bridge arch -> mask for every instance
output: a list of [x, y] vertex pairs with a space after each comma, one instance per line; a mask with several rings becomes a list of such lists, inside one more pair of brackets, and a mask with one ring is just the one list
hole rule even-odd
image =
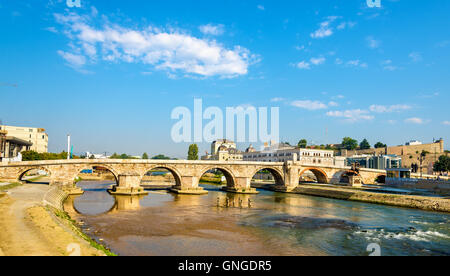
[[179, 171], [175, 168], [171, 166], [165, 165], [153, 165], [155, 166], [147, 167], [141, 173], [141, 181], [142, 183], [143, 179], [147, 173], [153, 170], [158, 169], [164, 169], [170, 172], [173, 176], [175, 180], [176, 186], [180, 186], [181, 184], [181, 175]]
[[35, 167], [30, 167], [21, 169], [16, 177], [16, 180], [19, 181], [23, 181], [22, 179], [28, 172], [36, 170], [41, 170], [46, 172], [48, 176], [52, 177], [52, 171], [48, 168], [44, 166], [37, 166]]
[[275, 181], [275, 185], [283, 186], [284, 184], [284, 180], [283, 173], [277, 169], [276, 168], [266, 167], [260, 167], [255, 170], [254, 169], [250, 175], [251, 179], [255, 179], [253, 178], [260, 172], [266, 170], [270, 172], [270, 173], [273, 177]]
[[208, 172], [213, 170], [217, 170], [221, 172], [222, 172], [226, 179], [227, 183], [227, 187], [228, 187], [232, 188], [236, 186], [236, 183], [235, 176], [232, 171], [224, 167], [220, 166], [210, 166], [208, 167], [203, 169], [199, 175], [198, 176], [199, 183], [197, 184], [200, 184], [200, 179]]
[[328, 177], [326, 172], [320, 168], [308, 167], [309, 168], [305, 168], [300, 172], [299, 177], [299, 181], [305, 173], [309, 171], [313, 173], [319, 183], [326, 184], [328, 184]]
[[349, 175], [361, 175], [357, 172], [352, 170], [342, 170], [337, 172], [333, 175], [333, 179], [337, 179], [339, 183], [348, 184], [349, 184]]
[[77, 177], [82, 171], [97, 168], [103, 168], [110, 172], [114, 177], [116, 183], [118, 183], [118, 179], [119, 173], [112, 167], [108, 165], [104, 164], [100, 164], [92, 163], [94, 164], [90, 164], [81, 166], [76, 166], [72, 174], [70, 174], [70, 178], [69, 181], [75, 181], [75, 180]]

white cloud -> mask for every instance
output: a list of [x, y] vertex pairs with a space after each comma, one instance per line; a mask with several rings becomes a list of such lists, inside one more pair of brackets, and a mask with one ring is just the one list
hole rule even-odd
[[65, 52], [60, 50], [60, 51], [56, 52], [72, 67], [80, 68], [86, 64], [86, 59], [84, 56], [80, 55], [73, 54], [68, 52]]
[[366, 38], [367, 43], [369, 48], [374, 49], [379, 48], [381, 44], [381, 41], [375, 39], [374, 37], [370, 36]]
[[357, 24], [354, 22], [343, 22], [337, 26], [337, 27], [338, 30], [342, 30], [346, 28], [351, 28], [355, 26]]
[[413, 52], [409, 54], [409, 58], [414, 62], [418, 62], [422, 61], [422, 57], [420, 53], [416, 52]]
[[272, 97], [271, 102], [281, 102], [285, 100], [284, 98], [276, 97], [277, 98], [273, 98]]
[[370, 107], [370, 111], [378, 113], [387, 113], [398, 112], [411, 109], [412, 107], [408, 105], [403, 104], [399, 104], [397, 105], [386, 106], [382, 105], [371, 105]]
[[207, 24], [208, 25], [203, 25], [199, 27], [199, 30], [204, 34], [208, 35], [212, 35], [216, 36], [221, 35], [224, 33], [224, 25], [220, 24], [221, 25], [217, 25]]
[[311, 58], [310, 61], [313, 65], [319, 65], [323, 64], [326, 60], [324, 57], [321, 57], [317, 58]]
[[425, 122], [424, 120], [420, 118], [415, 117], [413, 118], [409, 118], [405, 120], [406, 123], [419, 124], [424, 124]]
[[354, 67], [367, 68], [368, 66], [368, 64], [364, 62], [362, 62], [358, 59], [359, 60], [351, 60], [347, 62], [346, 61], [346, 66], [350, 67]]
[[354, 122], [364, 120], [373, 120], [375, 116], [369, 115], [369, 111], [358, 109], [354, 109], [356, 110], [336, 111], [330, 111], [326, 113], [327, 116], [332, 117], [342, 118], [349, 122]]
[[310, 110], [317, 110], [324, 109], [328, 108], [326, 104], [322, 103], [323, 102], [306, 100], [304, 101], [295, 101], [291, 103], [291, 105], [300, 108]]
[[328, 106], [332, 107], [336, 107], [340, 105], [336, 102], [332, 101], [331, 100], [328, 104]]
[[310, 63], [309, 63], [305, 61], [302, 61], [296, 64], [296, 66], [300, 69], [304, 69], [309, 70], [310, 68]]
[[321, 23], [320, 24], [320, 28], [314, 32], [309, 35], [313, 38], [324, 38], [332, 35], [333, 33], [333, 29], [331, 25], [335, 20], [339, 18], [340, 17], [334, 16], [328, 16], [326, 20]]
[[441, 123], [444, 125], [449, 126], [450, 126], [450, 121], [445, 121]]
[[302, 61], [294, 65], [297, 67], [297, 68], [307, 70], [311, 69], [311, 65], [317, 66], [322, 64], [325, 63], [326, 59], [327, 58], [321, 57], [317, 57], [319, 58], [311, 58], [308, 63], [308, 61]]
[[256, 7], [260, 10], [265, 10], [265, 7], [263, 5], [259, 5]]
[[229, 78], [247, 74], [249, 66], [254, 63], [258, 62], [257, 56], [250, 53], [250, 51], [240, 46], [236, 46], [232, 49], [228, 49], [214, 40], [200, 39], [178, 31], [165, 31], [151, 26], [144, 29], [132, 29], [110, 23], [106, 18], [102, 27], [98, 27], [98, 22], [92, 22], [91, 16], [80, 16], [74, 13], [70, 13], [66, 15], [55, 14], [56, 20], [65, 27], [64, 32], [70, 40], [74, 53], [60, 51], [62, 56], [67, 60], [80, 66], [100, 60], [110, 62], [141, 63], [147, 65], [156, 70], [165, 70], [172, 75], [176, 73], [180, 73], [185, 76], [198, 75], [202, 77], [220, 76]]

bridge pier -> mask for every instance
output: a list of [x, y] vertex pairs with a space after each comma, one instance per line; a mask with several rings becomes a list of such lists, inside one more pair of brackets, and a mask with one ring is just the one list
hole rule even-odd
[[174, 187], [170, 189], [170, 191], [178, 194], [193, 195], [201, 195], [208, 194], [208, 191], [204, 190], [203, 188], [198, 186], [199, 181], [199, 177], [189, 176], [182, 176], [180, 180], [180, 183], [177, 183]]
[[148, 192], [145, 191], [143, 187], [140, 186], [141, 180], [141, 178], [139, 174], [135, 173], [125, 173], [118, 176], [118, 185], [114, 186], [113, 189], [109, 190], [109, 193], [113, 195], [127, 195], [131, 196], [140, 195], [148, 195]]
[[234, 182], [235, 180], [234, 186], [227, 186], [222, 188], [222, 190], [227, 192], [239, 194], [256, 194], [260, 193], [255, 190], [257, 189], [251, 188], [251, 178], [245, 177], [235, 177]]
[[284, 184], [283, 182], [281, 186], [277, 184], [273, 189], [274, 191], [279, 192], [290, 192], [296, 188], [299, 184], [299, 177], [300, 171], [298, 167], [294, 166], [294, 162], [290, 161], [286, 161], [284, 165]]

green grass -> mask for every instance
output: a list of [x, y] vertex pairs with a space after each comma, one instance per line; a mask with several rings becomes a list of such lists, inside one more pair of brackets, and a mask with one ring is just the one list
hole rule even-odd
[[75, 221], [71, 218], [67, 212], [61, 211], [51, 207], [47, 207], [47, 210], [53, 212], [55, 216], [59, 218], [68, 222], [76, 233], [83, 239], [88, 242], [91, 246], [105, 253], [105, 255], [110, 256], [118, 256], [118, 255], [112, 252], [103, 246], [103, 245], [99, 244], [84, 233], [78, 227], [76, 221]]
[[22, 185], [23, 184], [16, 182], [18, 183], [12, 183], [8, 185], [2, 186], [0, 186], [0, 191], [6, 191], [17, 187]]

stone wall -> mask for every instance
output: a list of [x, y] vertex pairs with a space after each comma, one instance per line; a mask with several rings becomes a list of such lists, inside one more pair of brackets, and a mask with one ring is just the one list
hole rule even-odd
[[386, 185], [399, 188], [412, 189], [420, 189], [438, 193], [443, 194], [450, 194], [450, 181], [446, 180], [438, 180], [416, 179], [404, 179], [386, 178]]

